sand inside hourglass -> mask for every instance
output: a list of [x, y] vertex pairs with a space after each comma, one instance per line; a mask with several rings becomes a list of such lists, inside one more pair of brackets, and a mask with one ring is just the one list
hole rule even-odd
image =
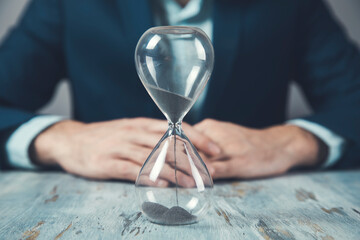
[[170, 208], [170, 209], [160, 204], [151, 202], [145, 202], [142, 204], [142, 208], [146, 215], [154, 221], [161, 224], [170, 225], [175, 225], [188, 224], [192, 223], [196, 220], [196, 216], [193, 215], [180, 206], [174, 206]]
[[[167, 91], [151, 85], [146, 85], [147, 90], [159, 107], [169, 119], [173, 123], [178, 123], [189, 110], [191, 108], [193, 101], [192, 99]], [[147, 216], [154, 221], [158, 223], [165, 224], [173, 225], [188, 224], [192, 223], [196, 221], [196, 217], [183, 208], [179, 206], [178, 201], [178, 185], [176, 181], [176, 201], [177, 205], [170, 208], [158, 203], [148, 202], [144, 202], [142, 205], [142, 209]], [[175, 165], [174, 170], [176, 179], [176, 156], [174, 156], [175, 161]], [[174, 148], [176, 151], [176, 136], [174, 139]]]
[[189, 110], [192, 106], [193, 100], [190, 98], [185, 97], [178, 94], [172, 93], [166, 90], [150, 85], [146, 84], [146, 88], [158, 106], [164, 113], [164, 114], [168, 116], [169, 120], [173, 123], [177, 123]]

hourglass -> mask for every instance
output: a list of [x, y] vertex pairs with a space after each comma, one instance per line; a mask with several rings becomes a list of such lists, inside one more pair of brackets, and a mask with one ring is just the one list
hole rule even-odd
[[140, 171], [135, 184], [139, 202], [142, 211], [151, 222], [167, 225], [174, 225], [191, 224], [199, 221], [208, 211], [211, 199], [210, 195], [213, 184], [212, 179], [205, 164], [196, 149], [183, 132], [181, 125], [183, 119], [203, 90], [212, 72], [214, 61], [214, 52], [211, 42], [205, 33], [197, 28], [176, 26], [153, 27], [144, 33], [138, 42], [135, 53], [135, 60], [137, 72], [145, 88], [153, 100], [168, 120], [169, 128], [146, 160]]

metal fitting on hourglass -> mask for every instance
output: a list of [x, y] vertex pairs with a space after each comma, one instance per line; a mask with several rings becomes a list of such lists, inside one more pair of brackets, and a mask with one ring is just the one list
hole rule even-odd
[[175, 26], [154, 27], [146, 31], [139, 40], [135, 53], [135, 62], [137, 71], [142, 83], [153, 100], [169, 122], [169, 128], [149, 156], [142, 167], [135, 183], [140, 208], [146, 217], [152, 222], [167, 225], [179, 225], [196, 223], [207, 213], [211, 204], [211, 191], [213, 187], [213, 182], [205, 164], [196, 149], [184, 133], [181, 126], [182, 120], [191, 108], [203, 90], [212, 73], [214, 62], [214, 51], [211, 42], [204, 32], [198, 28]]

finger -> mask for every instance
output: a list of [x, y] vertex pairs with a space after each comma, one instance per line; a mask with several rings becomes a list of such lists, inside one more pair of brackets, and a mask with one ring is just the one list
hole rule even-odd
[[[200, 155], [208, 170], [210, 174], [213, 174], [214, 173], [214, 169], [212, 165], [211, 166], [211, 162], [216, 161], [217, 157], [210, 157], [201, 152], [199, 152], [199, 156]], [[222, 156], [221, 154], [220, 156]]]
[[197, 130], [193, 127], [188, 124], [184, 123], [183, 126], [184, 131], [190, 140], [195, 146], [198, 150], [203, 152], [209, 155], [214, 156], [221, 153], [221, 148], [212, 140], [209, 137], [202, 133]]
[[183, 173], [182, 171], [176, 170], [170, 166], [166, 163], [159, 169], [153, 167], [149, 169], [143, 170], [142, 174], [148, 178], [152, 181], [155, 182], [159, 179], [165, 180], [175, 185], [176, 184], [181, 187], [185, 187], [187, 188], [194, 187], [195, 185], [193, 178], [188, 175]]
[[210, 162], [223, 161], [227, 161], [231, 159], [232, 157], [228, 155], [224, 154], [220, 154], [220, 155], [214, 157], [210, 157], [206, 159]]
[[214, 168], [214, 179], [227, 178], [252, 178], [269, 176], [274, 175], [271, 167], [267, 167], [262, 163], [258, 161], [251, 161], [246, 158], [232, 158], [225, 161], [220, 161], [212, 162], [211, 164]]
[[112, 159], [108, 161], [107, 161], [103, 164], [105, 172], [109, 178], [113, 179], [117, 179], [135, 181], [138, 174], [141, 168], [139, 165], [129, 161], [117, 159]]
[[168, 157], [167, 162], [167, 164], [173, 169], [175, 169], [182, 172], [187, 175], [191, 175], [191, 168], [187, 158], [180, 160], [177, 156], [177, 160], [176, 163], [173, 159], [173, 157], [172, 156], [170, 160]]
[[[194, 180], [194, 172], [192, 171], [199, 171], [200, 175], [207, 174], [206, 172], [200, 170], [203, 170], [203, 168], [199, 169], [199, 166], [194, 165], [192, 166], [190, 165], [189, 160], [190, 159], [185, 159], [182, 161], [177, 161], [176, 166], [175, 163], [173, 161], [169, 162], [168, 163], [169, 167], [172, 168], [172, 171], [176, 171], [174, 170], [176, 169], [179, 176], [182, 176], [182, 174], [185, 174], [185, 176], [189, 176], [192, 180]], [[210, 174], [211, 176], [214, 172], [214, 170], [212, 166], [210, 165], [205, 165], [205, 166]], [[195, 181], [190, 181], [190, 186], [186, 186], [189, 187], [194, 187], [194, 182]], [[193, 169], [196, 168], [197, 170]]]
[[230, 178], [235, 177], [236, 177], [236, 174], [235, 174], [239, 167], [235, 165], [234, 167], [234, 161], [228, 160], [230, 161], [223, 161], [213, 162], [210, 164], [213, 168], [214, 170], [213, 175], [212, 173], [214, 179]]
[[174, 184], [178, 184], [179, 186], [187, 188], [191, 188], [195, 186], [195, 182], [193, 178], [190, 176], [186, 174], [181, 171], [174, 171], [176, 170], [167, 164], [165, 164], [160, 174], [160, 176], [161, 178], [169, 181]]
[[201, 158], [204, 162], [206, 162], [211, 158], [209, 156], [204, 153], [200, 151], [198, 152]]
[[221, 124], [221, 122], [214, 119], [205, 119], [200, 122], [194, 125], [193, 127], [199, 131], [200, 132], [204, 132], [208, 130], [210, 130], [208, 129], [214, 127], [214, 125], [218, 125], [220, 122]]
[[128, 137], [130, 142], [134, 144], [146, 147], [153, 149], [160, 140], [162, 136], [161, 134], [153, 133], [147, 133], [143, 131], [136, 132], [131, 134], [130, 133]]
[[[206, 154], [213, 155], [219, 154], [221, 151], [220, 147], [217, 144], [204, 134], [198, 131], [193, 127], [186, 123], [183, 123], [182, 126], [184, 130], [188, 136], [190, 138], [192, 143], [201, 151], [205, 152]], [[135, 121], [147, 130], [156, 133], [163, 133], [167, 130], [168, 126], [167, 122], [163, 120], [152, 119], [144, 118], [139, 118]]]
[[145, 175], [141, 175], [137, 181], [138, 185], [146, 187], [157, 187], [164, 188], [169, 186], [169, 182], [160, 178], [156, 179], [156, 181], [154, 181], [150, 180], [149, 176]]
[[175, 169], [175, 167], [179, 170], [183, 172], [188, 175], [190, 175], [191, 167], [190, 169], [189, 157], [185, 151], [184, 146], [185, 143], [179, 138], [177, 138], [176, 150], [172, 147], [169, 148], [167, 153], [166, 156], [166, 161], [169, 166]]
[[[203, 167], [202, 163], [198, 161], [194, 161], [195, 156], [194, 153], [190, 153], [185, 149], [181, 149], [181, 148], [177, 151], [176, 158], [177, 161], [173, 160], [175, 159], [173, 154], [170, 154], [166, 161], [169, 166], [173, 169], [173, 171], [177, 170], [179, 176], [180, 176], [179, 171], [192, 179], [191, 184], [191, 185], [186, 187], [195, 187], [194, 183], [196, 183], [195, 180], [199, 178], [196, 175], [200, 174], [201, 176], [205, 175], [209, 174], [208, 173]], [[213, 173], [213, 169], [211, 167], [207, 169], [211, 174]], [[180, 183], [181, 185], [181, 180]]]
[[111, 154], [113, 157], [121, 159], [126, 159], [131, 161], [136, 164], [141, 166], [145, 161], [147, 159], [151, 152], [151, 148], [149, 148], [129, 143], [123, 143], [122, 146], [114, 148]]
[[[194, 180], [187, 174], [184, 172], [189, 172], [190, 167], [186, 167], [182, 162], [186, 163], [188, 161], [183, 159], [178, 161], [177, 160], [176, 177], [175, 179], [175, 169], [169, 165], [169, 161], [174, 163], [173, 152], [169, 152], [166, 158], [166, 162], [160, 171], [159, 175], [154, 179], [151, 180], [155, 181], [159, 178], [166, 180], [174, 184], [178, 183], [181, 187], [191, 187], [195, 186]], [[127, 144], [123, 146], [123, 147], [113, 154], [114, 157], [126, 160], [127, 159], [134, 164], [140, 167], [149, 155], [152, 149], [150, 149], [131, 144]], [[150, 171], [143, 175], [150, 175], [152, 169], [148, 169]], [[180, 150], [176, 155], [180, 157]], [[185, 157], [184, 153], [181, 157]]]
[[165, 133], [168, 128], [168, 123], [166, 120], [162, 120], [149, 118], [135, 118], [133, 122], [137, 125], [149, 131], [154, 132], [161, 133]]
[[143, 172], [141, 176], [139, 178], [138, 183], [145, 186], [164, 187], [168, 187], [172, 185], [178, 185], [178, 187], [191, 188], [195, 186], [195, 181], [189, 176], [178, 170], [176, 172], [176, 176], [175, 173], [175, 169], [166, 164], [165, 164], [161, 170], [160, 174], [155, 179], [150, 176], [151, 174], [151, 170], [147, 172]]
[[[191, 176], [193, 171], [191, 161], [194, 165], [194, 158], [196, 158], [200, 157], [203, 161], [203, 162], [207, 161], [208, 158], [204, 153], [200, 152], [198, 156], [191, 146], [186, 142], [180, 139], [181, 143], [182, 144], [177, 144], [178, 148], [176, 155], [176, 158], [181, 161], [177, 161], [176, 165], [177, 169], [178, 169], [183, 172], [187, 175]], [[171, 167], [175, 168], [174, 156], [173, 153], [169, 152], [168, 162]], [[214, 170], [210, 165], [209, 167], [206, 165], [210, 174], [214, 172]], [[196, 164], [199, 161], [195, 161]]]

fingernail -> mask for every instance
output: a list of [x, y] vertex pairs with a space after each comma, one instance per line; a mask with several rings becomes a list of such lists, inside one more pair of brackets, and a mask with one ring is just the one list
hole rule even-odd
[[221, 150], [215, 143], [210, 142], [208, 145], [208, 149], [214, 154], [218, 154], [222, 151]]

